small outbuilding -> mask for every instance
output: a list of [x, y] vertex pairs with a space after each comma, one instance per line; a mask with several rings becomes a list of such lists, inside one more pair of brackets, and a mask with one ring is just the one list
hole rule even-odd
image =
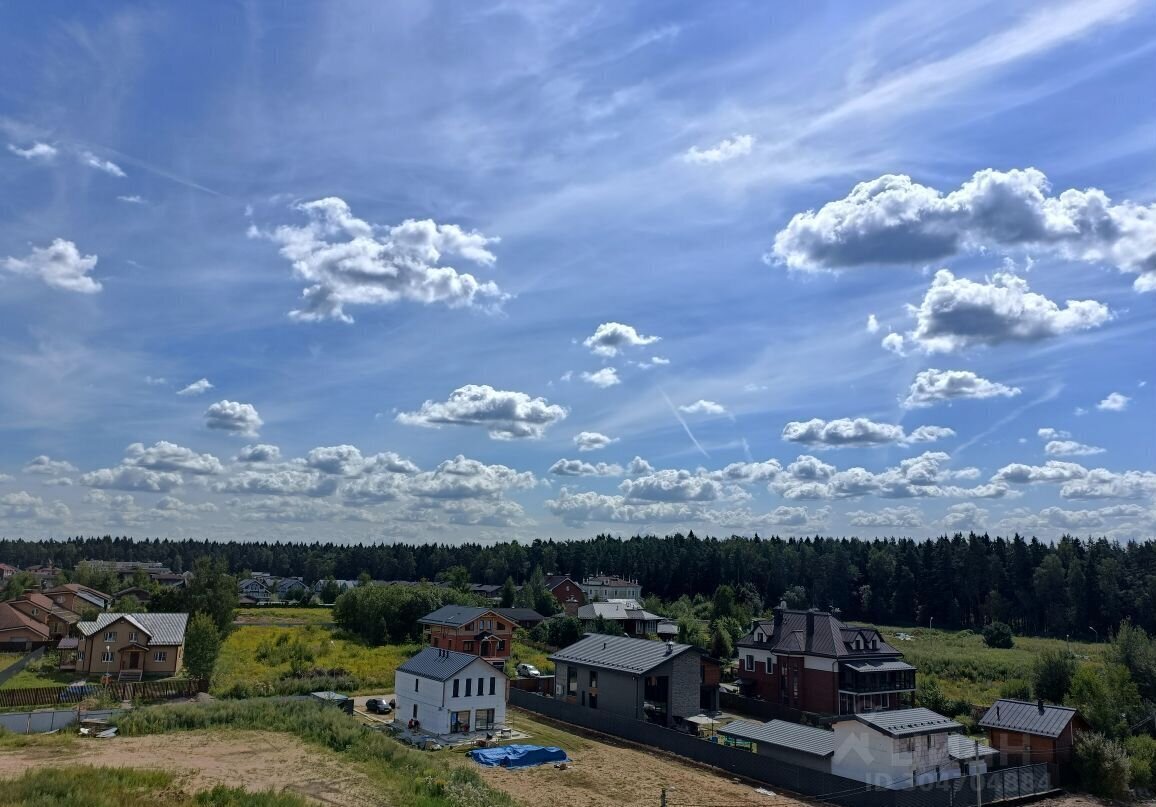
[[832, 731], [780, 720], [773, 720], [763, 723], [739, 719], [717, 729], [717, 733], [724, 738], [723, 743], [730, 746], [747, 747], [754, 753], [782, 762], [788, 762], [801, 767], [825, 773], [831, 773], [831, 761], [835, 748], [835, 735]]
[[345, 695], [331, 691], [320, 691], [311, 693], [311, 697], [328, 705], [334, 706], [352, 716], [354, 709], [354, 703], [353, 699]]
[[1087, 724], [1074, 708], [1045, 704], [1042, 699], [1035, 702], [1011, 699], [998, 699], [980, 719], [979, 725], [987, 731], [989, 745], [998, 752], [1000, 764], [1022, 765], [1040, 763], [1064, 764], [1070, 762], [1077, 734], [1087, 728]]

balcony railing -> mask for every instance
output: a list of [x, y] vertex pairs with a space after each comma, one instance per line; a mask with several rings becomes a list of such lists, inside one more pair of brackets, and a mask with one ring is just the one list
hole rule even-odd
[[910, 671], [891, 673], [858, 673], [845, 669], [840, 675], [839, 686], [840, 691], [862, 694], [881, 692], [888, 692], [911, 691], [915, 689], [915, 671]]

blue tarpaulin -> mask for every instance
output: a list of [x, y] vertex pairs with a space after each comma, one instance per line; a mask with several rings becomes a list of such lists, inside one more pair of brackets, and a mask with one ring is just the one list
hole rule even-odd
[[468, 753], [479, 764], [493, 767], [500, 766], [512, 768], [528, 767], [557, 762], [567, 761], [567, 755], [562, 749], [555, 747], [545, 747], [530, 745], [513, 744], [499, 747], [473, 750]]

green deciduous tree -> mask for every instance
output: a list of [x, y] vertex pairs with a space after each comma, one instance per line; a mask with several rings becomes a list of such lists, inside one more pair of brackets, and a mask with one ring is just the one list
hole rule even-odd
[[1131, 772], [1128, 758], [1124, 746], [1110, 738], [1096, 732], [1086, 732], [1078, 736], [1075, 749], [1075, 765], [1082, 787], [1092, 794], [1107, 798], [1122, 799], [1127, 798], [1129, 791], [1128, 786]]
[[1139, 692], [1126, 667], [1119, 664], [1108, 663], [1100, 667], [1089, 664], [1080, 665], [1073, 677], [1065, 703], [1078, 709], [1093, 730], [1111, 738], [1117, 738], [1127, 735], [1129, 727], [1135, 720], [1141, 707]]
[[211, 615], [204, 613], [196, 613], [190, 619], [186, 629], [184, 655], [184, 663], [187, 671], [191, 677], [207, 679], [211, 677], [220, 648], [220, 635]]
[[993, 648], [1008, 649], [1014, 647], [1014, 637], [1010, 628], [1006, 623], [1000, 622], [994, 622], [984, 627], [983, 632], [983, 638], [986, 645]]
[[1064, 702], [1076, 670], [1075, 658], [1065, 649], [1046, 649], [1036, 657], [1033, 667], [1032, 685], [1037, 698], [1059, 704]]

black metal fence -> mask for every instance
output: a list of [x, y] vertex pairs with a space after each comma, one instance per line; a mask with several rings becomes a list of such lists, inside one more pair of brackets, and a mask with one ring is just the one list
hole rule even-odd
[[967, 777], [918, 786], [907, 790], [893, 790], [807, 768], [766, 755], [705, 741], [689, 734], [641, 721], [586, 708], [512, 688], [509, 694], [510, 704], [552, 719], [659, 749], [754, 781], [846, 807], [968, 807], [977, 803], [976, 784], [981, 783], [983, 804], [1048, 792], [1053, 789], [1049, 768], [1042, 764], [991, 772], [981, 777]]

